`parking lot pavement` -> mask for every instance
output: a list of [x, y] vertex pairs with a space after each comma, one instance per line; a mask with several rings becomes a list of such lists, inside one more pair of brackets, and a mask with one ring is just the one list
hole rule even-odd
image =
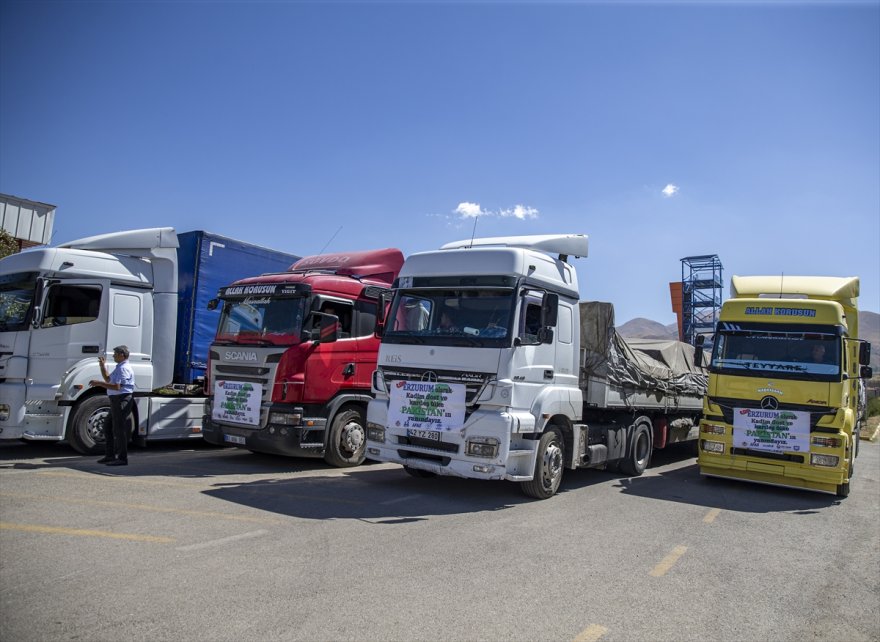
[[88, 639], [93, 640], [511, 640], [723, 640], [880, 639], [877, 609], [857, 609], [854, 604], [875, 604], [880, 593], [878, 445], [863, 442], [851, 496], [843, 501], [829, 495], [702, 478], [687, 449], [660, 451], [644, 476], [629, 478], [603, 471], [567, 471], [560, 494], [542, 503], [523, 497], [515, 484], [449, 478], [413, 479], [391, 463], [336, 470], [320, 461], [259, 455], [195, 442], [132, 451], [129, 467], [109, 469], [60, 445], [0, 446], [0, 638], [12, 640]]

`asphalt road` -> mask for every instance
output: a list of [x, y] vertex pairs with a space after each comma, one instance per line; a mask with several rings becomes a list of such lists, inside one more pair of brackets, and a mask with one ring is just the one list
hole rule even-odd
[[644, 476], [634, 479], [599, 471], [567, 471], [560, 494], [544, 502], [527, 499], [514, 484], [442, 478], [419, 480], [388, 464], [336, 470], [318, 461], [275, 457], [191, 444], [132, 451], [127, 468], [107, 468], [62, 446], [0, 446], [0, 638], [5, 642], [32, 640], [579, 640], [793, 640], [880, 640], [880, 445], [863, 441], [849, 498], [700, 477], [694, 458], [685, 449], [660, 452]]

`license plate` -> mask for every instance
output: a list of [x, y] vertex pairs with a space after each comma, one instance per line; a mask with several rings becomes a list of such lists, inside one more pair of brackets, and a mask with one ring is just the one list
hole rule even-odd
[[245, 445], [247, 440], [243, 437], [234, 435], [230, 435], [226, 434], [228, 435], [224, 435], [224, 441], [240, 445]]
[[441, 442], [441, 433], [437, 431], [433, 431], [418, 429], [407, 429], [407, 436], [429, 440], [437, 442]]

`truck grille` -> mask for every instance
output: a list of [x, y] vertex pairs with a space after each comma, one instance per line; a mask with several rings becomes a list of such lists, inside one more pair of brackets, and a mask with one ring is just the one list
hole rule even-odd
[[[715, 398], [709, 397], [710, 402], [720, 406], [725, 423], [732, 425], [733, 423], [735, 408], [761, 409], [760, 401], [739, 399]], [[822, 432], [823, 428], [817, 428], [817, 424], [822, 417], [829, 416], [834, 416], [838, 410], [834, 408], [822, 407], [818, 408], [812, 405], [779, 403], [778, 410], [784, 410], [810, 412], [810, 430]], [[838, 432], [835, 430], [830, 430], [830, 432]]]
[[470, 412], [474, 409], [476, 401], [486, 384], [494, 376], [488, 373], [467, 372], [443, 370], [430, 370], [414, 368], [395, 368], [379, 367], [386, 383], [400, 381], [425, 381], [445, 383], [466, 384], [466, 395], [465, 400]]
[[[243, 365], [224, 363], [220, 360], [220, 355], [214, 351], [210, 352], [212, 382], [221, 379], [228, 379], [233, 381], [260, 384], [262, 389], [261, 401], [263, 406], [260, 415], [260, 428], [266, 427], [267, 422], [268, 406], [267, 401], [271, 400], [271, 388], [274, 377], [275, 366], [269, 364], [278, 359], [272, 359], [273, 354], [266, 355], [265, 364], [257, 365]], [[233, 424], [241, 428], [241, 424]], [[255, 427], [245, 426], [249, 428]]]

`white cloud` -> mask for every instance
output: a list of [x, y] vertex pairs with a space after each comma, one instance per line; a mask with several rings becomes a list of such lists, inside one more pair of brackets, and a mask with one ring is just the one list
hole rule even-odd
[[537, 209], [529, 206], [518, 204], [511, 208], [501, 209], [497, 211], [489, 210], [483, 210], [479, 204], [467, 202], [460, 202], [453, 212], [462, 219], [481, 217], [500, 217], [504, 218], [511, 217], [521, 220], [538, 218], [540, 213]]
[[479, 204], [467, 202], [461, 202], [454, 211], [454, 212], [464, 218], [474, 218], [488, 214], [482, 211]]
[[538, 218], [539, 213], [537, 209], [531, 207], [517, 204], [513, 209], [507, 209], [499, 211], [499, 216], [504, 217], [514, 217], [521, 220], [525, 220], [526, 218], [533, 219]]
[[665, 197], [669, 198], [673, 196], [678, 193], [679, 187], [671, 183], [666, 185], [662, 191]]

